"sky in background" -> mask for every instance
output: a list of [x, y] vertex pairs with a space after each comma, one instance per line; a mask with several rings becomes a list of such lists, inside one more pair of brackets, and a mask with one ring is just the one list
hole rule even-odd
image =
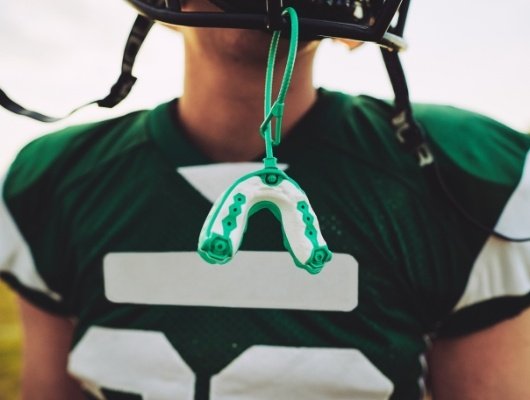
[[[450, 104], [486, 114], [521, 131], [530, 131], [530, 0], [505, 0], [501, 2], [490, 0], [412, 0], [406, 31], [409, 47], [403, 58], [413, 101]], [[16, 101], [42, 112], [60, 115], [85, 102], [104, 97], [118, 76], [123, 47], [135, 14], [123, 0], [0, 0], [0, 87]], [[148, 108], [181, 94], [183, 67], [182, 44], [178, 34], [158, 26], [149, 36], [139, 56], [134, 73], [139, 79], [130, 96], [112, 111], [90, 107], [62, 122], [50, 125], [32, 121], [0, 109], [0, 176], [7, 167], [19, 149], [33, 138], [68, 125], [106, 118], [140, 108]], [[386, 98], [393, 96], [378, 49], [371, 44], [350, 53], [342, 45], [326, 42], [320, 47], [315, 66], [315, 85], [357, 94], [361, 93]]]

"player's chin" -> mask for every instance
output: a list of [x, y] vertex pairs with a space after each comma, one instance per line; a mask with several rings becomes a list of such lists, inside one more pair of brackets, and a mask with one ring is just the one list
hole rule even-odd
[[[267, 62], [272, 36], [271, 32], [255, 30], [238, 30], [234, 34], [233, 29], [231, 33], [226, 33], [231, 37], [224, 43], [231, 43], [226, 48], [235, 58], [258, 63], [263, 64]], [[276, 58], [280, 60], [287, 56], [289, 48], [289, 37], [280, 37], [280, 40]], [[312, 40], [303, 40], [298, 43], [298, 50], [299, 54], [318, 47], [318, 41]]]
[[268, 53], [272, 36], [266, 32], [254, 30], [232, 29], [215, 29], [215, 33], [210, 37], [216, 50], [233, 61], [244, 63], [259, 63], [263, 64], [267, 62]]

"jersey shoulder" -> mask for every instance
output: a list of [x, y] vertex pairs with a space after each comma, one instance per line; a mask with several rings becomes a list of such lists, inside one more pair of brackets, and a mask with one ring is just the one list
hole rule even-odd
[[[491, 227], [495, 224], [510, 198], [517, 188], [524, 184], [524, 174], [530, 167], [529, 155], [530, 147], [530, 135], [521, 133], [489, 117], [470, 111], [450, 106], [418, 103], [413, 105], [414, 118], [422, 128], [432, 149], [438, 167], [454, 195], [467, 208], [472, 209], [478, 219]], [[388, 150], [385, 157], [399, 163], [406, 155], [400, 149], [391, 124], [394, 108], [390, 102], [367, 96], [359, 96], [350, 100], [352, 113], [358, 120], [360, 116], [364, 121], [364, 128], [369, 130], [366, 134], [379, 136], [378, 146], [384, 145]], [[373, 154], [382, 152], [375, 146], [371, 146]]]
[[[478, 237], [480, 233], [484, 239], [480, 241], [461, 294], [450, 314], [440, 327], [439, 335], [458, 335], [479, 330], [515, 315], [530, 306], [530, 268], [527, 262], [530, 258], [530, 208], [527, 203], [530, 198], [530, 135], [524, 134], [483, 115], [453, 107], [430, 105], [416, 105], [415, 116], [425, 130], [434, 154], [438, 170], [438, 181], [444, 189], [446, 202], [453, 201], [460, 209], [457, 216], [464, 222], [460, 225], [464, 238]], [[482, 229], [476, 228], [480, 224]]]
[[[433, 150], [442, 178], [454, 196], [474, 218], [491, 228], [497, 224], [502, 214], [506, 211], [511, 199], [522, 191], [528, 190], [528, 183], [524, 178], [530, 169], [529, 153], [530, 149], [530, 135], [524, 134], [488, 117], [473, 112], [446, 106], [420, 104], [415, 106], [415, 116], [425, 131], [429, 142]], [[512, 228], [507, 228], [506, 235], [510, 236]], [[530, 234], [530, 228], [525, 230]]]
[[[367, 96], [352, 97], [336, 95], [342, 99], [340, 141], [344, 148], [348, 146], [353, 149], [348, 153], [364, 158], [364, 163], [370, 165], [369, 171], [377, 169], [385, 174], [384, 184], [377, 196], [384, 195], [388, 204], [395, 204], [400, 195], [407, 199], [390, 213], [400, 227], [409, 226], [409, 231], [418, 233], [408, 237], [402, 232], [396, 233], [412, 259], [419, 261], [408, 268], [422, 276], [422, 288], [426, 283], [436, 290], [443, 287], [437, 300], [450, 315], [443, 324], [445, 332], [475, 331], [511, 316], [528, 306], [530, 297], [530, 282], [529, 275], [530, 243], [501, 240], [492, 235], [494, 231], [506, 236], [519, 239], [530, 237], [530, 137], [485, 116], [450, 106], [427, 104], [413, 104], [414, 116], [423, 129], [434, 156], [437, 174], [433, 174], [434, 168], [420, 168], [416, 163], [415, 158], [401, 149], [391, 124], [394, 108], [391, 102]], [[434, 256], [417, 257], [424, 251], [438, 249]], [[393, 184], [402, 181], [403, 187]], [[372, 193], [375, 180], [370, 183]], [[424, 243], [415, 248], [413, 243]], [[441, 235], [434, 236], [438, 228]], [[382, 234], [387, 231], [383, 225]]]
[[64, 201], [58, 194], [62, 188], [79, 190], [76, 180], [145, 142], [146, 136], [142, 127], [145, 112], [138, 112], [110, 120], [70, 127], [38, 138], [24, 147], [13, 162], [1, 186], [0, 211], [0, 276], [25, 298], [39, 307], [52, 312], [69, 315], [73, 276], [75, 272], [72, 266], [73, 248], [70, 244], [70, 231]]
[[[473, 112], [449, 106], [424, 104], [415, 104], [414, 109], [414, 115], [426, 132], [431, 143], [442, 156], [449, 159], [474, 175], [485, 174], [500, 181], [505, 180], [507, 169], [501, 167], [506, 163], [519, 165], [525, 158], [530, 148], [530, 135], [523, 134], [489, 117]], [[495, 163], [491, 163], [494, 156]]]
[[4, 196], [8, 197], [17, 195], [27, 190], [41, 181], [53, 178], [67, 178], [73, 179], [93, 169], [115, 157], [146, 141], [146, 136], [141, 128], [145, 112], [136, 112], [120, 117], [103, 121], [73, 126], [39, 137], [28, 144], [21, 150], [10, 167], [4, 189]]

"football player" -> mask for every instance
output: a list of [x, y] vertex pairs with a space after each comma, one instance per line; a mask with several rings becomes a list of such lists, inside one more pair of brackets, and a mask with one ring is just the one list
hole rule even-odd
[[[397, 53], [404, 44], [401, 39], [408, 1], [378, 0], [211, 0], [151, 1], [129, 0], [142, 13], [124, 62], [124, 77], [112, 93], [119, 99], [133, 82], [129, 67], [138, 46], [134, 39], [144, 34], [152, 20], [176, 27], [184, 35], [186, 60], [184, 93], [179, 99], [108, 121], [72, 127], [35, 140], [20, 152], [3, 183], [0, 207], [0, 269], [3, 279], [20, 293], [24, 338], [23, 399], [49, 400], [95, 399], [206, 400], [283, 400], [420, 399], [428, 366], [434, 399], [530, 399], [530, 310], [530, 138], [483, 116], [448, 107], [410, 104]], [[321, 273], [313, 276], [295, 267], [283, 247], [280, 224], [266, 213], [255, 214], [250, 221], [240, 253], [227, 266], [209, 266], [196, 254], [197, 238], [211, 204], [234, 179], [257, 168], [265, 148], [258, 129], [263, 118], [263, 82], [272, 30], [282, 30], [287, 37], [289, 21], [280, 11], [290, 5], [300, 14], [301, 41], [283, 118], [284, 138], [275, 151], [281, 165], [304, 189], [320, 219], [320, 226], [334, 257]], [[323, 35], [380, 43], [396, 94], [395, 104], [366, 96], [355, 97], [312, 87], [312, 63], [319, 40]], [[289, 42], [281, 40], [277, 65], [285, 65]], [[274, 88], [278, 90], [282, 73], [275, 73]]]

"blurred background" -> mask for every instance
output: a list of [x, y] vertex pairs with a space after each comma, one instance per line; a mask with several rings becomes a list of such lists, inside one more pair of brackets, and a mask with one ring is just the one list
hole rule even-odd
[[[410, 49], [402, 55], [413, 101], [450, 104], [488, 115], [520, 131], [530, 132], [530, 25], [527, 21], [530, 14], [530, 2], [526, 0], [506, 0], [502, 2], [471, 0], [412, 1], [406, 32]], [[60, 115], [85, 102], [104, 97], [119, 74], [123, 47], [135, 14], [123, 0], [0, 0], [0, 87], [16, 101], [27, 107], [53, 115]], [[90, 107], [62, 122], [50, 125], [37, 122], [0, 110], [0, 176], [4, 174], [17, 151], [31, 139], [64, 126], [118, 115], [140, 108], [149, 108], [179, 95], [182, 91], [183, 49], [179, 34], [157, 26], [151, 33], [139, 55], [135, 70], [138, 81], [130, 96], [115, 109], [107, 110]], [[370, 44], [351, 52], [339, 44], [325, 41], [318, 52], [314, 78], [315, 85], [357, 94], [361, 93], [391, 99], [392, 94], [386, 73], [377, 48]], [[0, 283], [0, 400], [16, 399], [18, 386], [16, 378], [19, 367], [20, 332], [12, 297]]]

